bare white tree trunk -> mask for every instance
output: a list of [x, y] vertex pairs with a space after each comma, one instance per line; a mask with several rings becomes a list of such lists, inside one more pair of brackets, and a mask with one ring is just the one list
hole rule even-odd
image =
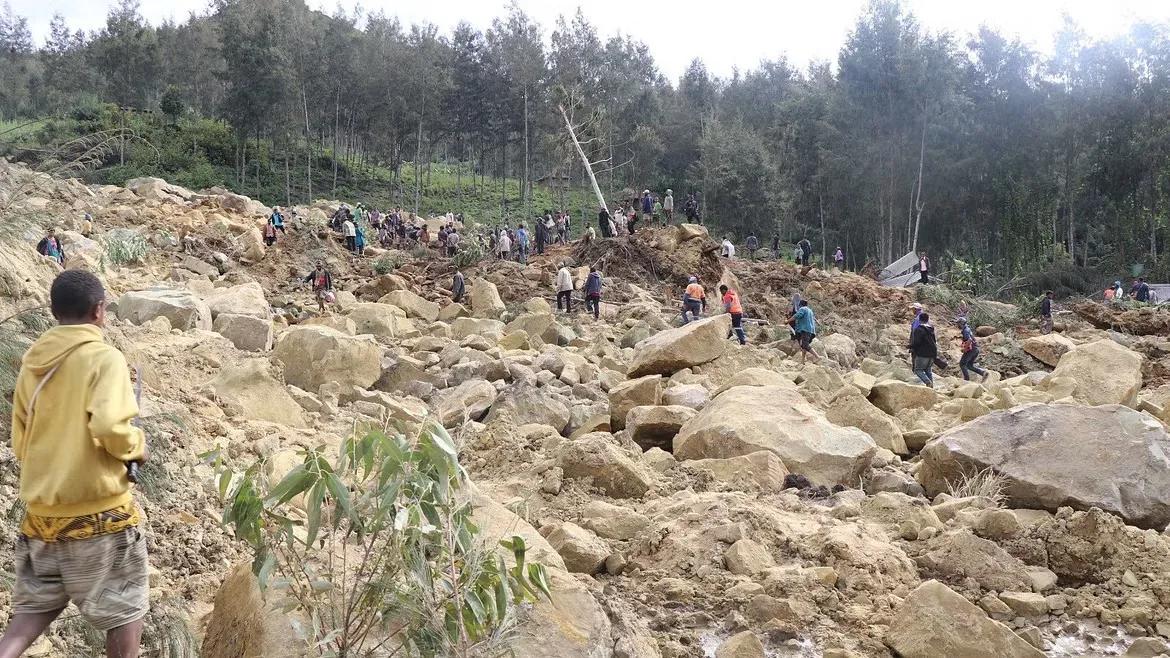
[[312, 162], [313, 158], [312, 141], [312, 135], [310, 127], [307, 105], [307, 96], [304, 86], [302, 86], [302, 98], [305, 127], [306, 152], [307, 154], [306, 164], [307, 170], [307, 196], [306, 203], [312, 203]]
[[526, 217], [531, 217], [531, 206], [532, 196], [530, 184], [531, 177], [530, 173], [529, 152], [529, 99], [527, 87], [525, 86], [524, 95], [524, 178], [522, 190], [522, 195], [525, 201], [526, 213]]
[[414, 214], [417, 216], [419, 212], [421, 191], [421, 152], [423, 133], [423, 122], [421, 116], [420, 117], [418, 126], [415, 162], [415, 184], [414, 207]]
[[586, 155], [578, 140], [567, 113], [562, 105], [558, 105], [558, 109], [563, 117], [566, 127], [587, 174], [598, 203], [598, 208], [607, 208], [606, 203], [603, 196], [592, 168]]
[[922, 189], [925, 147], [928, 121], [924, 115], [920, 147], [920, 159], [917, 186], [914, 203], [916, 214], [914, 225], [913, 238], [910, 250], [912, 252], [916, 252], [922, 214], [924, 206], [922, 199]]

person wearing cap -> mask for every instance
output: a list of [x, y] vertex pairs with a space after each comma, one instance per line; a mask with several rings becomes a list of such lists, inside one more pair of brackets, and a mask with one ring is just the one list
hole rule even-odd
[[460, 303], [465, 293], [465, 278], [462, 272], [457, 269], [453, 276], [452, 291], [452, 301], [455, 303]]
[[683, 303], [682, 320], [684, 325], [693, 320], [699, 319], [706, 306], [705, 292], [702, 286], [700, 285], [696, 276], [691, 276], [683, 296]]
[[598, 221], [601, 237], [606, 238], [613, 237], [612, 228], [613, 224], [608, 209], [603, 205], [601, 205], [598, 214]]
[[662, 203], [663, 209], [663, 226], [668, 224], [673, 220], [674, 201], [672, 189], [668, 188]]
[[982, 377], [981, 382], [986, 382], [990, 373], [976, 365], [980, 353], [975, 335], [970, 328], [965, 317], [958, 317], [956, 322], [961, 331], [961, 350], [962, 354], [959, 365], [964, 381], [970, 381], [969, 372], [973, 372]]
[[742, 306], [740, 302], [738, 294], [724, 285], [720, 285], [719, 290], [722, 296], [722, 300], [725, 312], [731, 316], [732, 321], [731, 328], [728, 333], [728, 338], [730, 338], [733, 331], [741, 345], [746, 345], [746, 334], [742, 325]]
[[913, 318], [910, 324], [911, 335], [920, 323], [920, 317], [923, 312], [923, 305], [917, 302], [913, 302], [910, 307], [914, 314]]

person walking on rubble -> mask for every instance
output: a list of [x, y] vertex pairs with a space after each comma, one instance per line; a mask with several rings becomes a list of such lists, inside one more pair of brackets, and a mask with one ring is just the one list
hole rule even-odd
[[595, 320], [599, 318], [599, 311], [602, 286], [602, 279], [601, 274], [597, 271], [596, 266], [590, 266], [590, 271], [585, 285], [586, 305], [586, 311], [592, 310]]
[[19, 495], [25, 510], [16, 544], [8, 626], [0, 640], [0, 658], [17, 658], [31, 646], [72, 601], [83, 619], [105, 636], [105, 652], [108, 657], [137, 658], [146, 615], [150, 607], [147, 542], [140, 512], [132, 499], [132, 483], [137, 480], [135, 466], [148, 458], [144, 434], [133, 422], [140, 413], [128, 365], [122, 353], [102, 340], [107, 300], [101, 282], [90, 271], [72, 270], [60, 273], [50, 287], [50, 308], [59, 325], [43, 333], [24, 355], [14, 389], [11, 437], [13, 452], [20, 465]]
[[706, 309], [706, 304], [705, 291], [698, 281], [697, 276], [690, 276], [688, 282], [688, 284], [684, 292], [683, 299], [682, 321], [684, 325], [692, 321], [700, 318], [702, 314]]
[[730, 339], [733, 331], [741, 345], [746, 345], [746, 334], [743, 328], [742, 321], [742, 306], [740, 302], [738, 294], [734, 291], [729, 289], [727, 285], [720, 285], [719, 290], [722, 296], [722, 300], [725, 312], [731, 316], [732, 323], [728, 335]]
[[926, 386], [933, 388], [933, 381], [932, 368], [938, 353], [934, 327], [930, 323], [930, 319], [928, 313], [921, 313], [918, 318], [918, 326], [914, 329], [909, 346], [913, 360], [912, 367], [913, 371]]
[[567, 313], [571, 312], [572, 293], [574, 289], [574, 285], [572, 275], [567, 263], [563, 261], [557, 275], [556, 281], [557, 289], [557, 311], [562, 310], [562, 299], [564, 303], [564, 311]]
[[976, 365], [980, 353], [975, 334], [969, 326], [966, 318], [961, 317], [956, 320], [961, 332], [961, 351], [962, 355], [959, 364], [964, 381], [970, 381], [969, 371], [982, 377], [981, 382], [986, 382], [990, 373]]
[[325, 268], [324, 263], [319, 261], [316, 265], [316, 269], [305, 277], [304, 281], [311, 283], [315, 298], [319, 306], [319, 310], [323, 315], [326, 311], [326, 303], [331, 302], [334, 296], [332, 280], [330, 272]]
[[801, 364], [804, 365], [809, 354], [815, 363], [820, 358], [813, 349], [811, 344], [816, 335], [816, 323], [815, 316], [807, 300], [801, 299], [798, 303], [798, 307], [796, 311], [789, 319], [793, 326], [795, 333], [795, 338], [798, 342], [801, 352]]

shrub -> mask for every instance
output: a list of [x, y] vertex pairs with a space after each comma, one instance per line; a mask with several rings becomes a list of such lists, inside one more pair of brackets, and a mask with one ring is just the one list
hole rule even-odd
[[375, 262], [373, 267], [376, 274], [381, 275], [392, 273], [404, 263], [404, 259], [401, 252], [393, 251], [380, 256]]
[[253, 570], [266, 597], [274, 597], [276, 608], [305, 615], [311, 648], [320, 655], [355, 656], [391, 652], [400, 644], [406, 656], [467, 656], [491, 649], [512, 621], [518, 604], [550, 594], [544, 565], [525, 562], [525, 542], [518, 536], [501, 543], [515, 561], [510, 568], [493, 548], [484, 545], [471, 518], [472, 509], [461, 489], [467, 481], [448, 433], [431, 421], [410, 441], [403, 435], [374, 430], [345, 442], [335, 462], [316, 449], [302, 452], [303, 460], [277, 483], [266, 482], [262, 461], [239, 473], [217, 465], [218, 488], [226, 503], [223, 520], [254, 552]]
[[477, 242], [470, 240], [460, 246], [453, 260], [455, 267], [459, 269], [463, 269], [476, 264], [482, 260], [484, 256], [482, 248]]
[[110, 263], [116, 266], [131, 263], [138, 263], [142, 261], [149, 250], [149, 246], [144, 236], [132, 231], [111, 231], [106, 237], [105, 259]]

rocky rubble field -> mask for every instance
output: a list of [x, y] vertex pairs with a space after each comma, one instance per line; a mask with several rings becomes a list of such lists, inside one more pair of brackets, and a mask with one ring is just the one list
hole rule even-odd
[[[451, 430], [473, 482], [477, 521], [489, 539], [518, 533], [552, 573], [553, 597], [526, 610], [512, 645], [517, 657], [607, 658], [815, 656], [994, 657], [1170, 654], [1170, 459], [1170, 388], [1160, 384], [1170, 347], [1161, 337], [1121, 334], [1075, 322], [1056, 335], [1038, 336], [1030, 326], [980, 327], [984, 348], [1006, 365], [983, 385], [940, 374], [934, 391], [917, 384], [903, 357], [911, 295], [849, 273], [799, 272], [788, 265], [718, 261], [705, 228], [685, 225], [587, 247], [558, 247], [527, 265], [492, 262], [469, 268], [465, 305], [448, 300], [450, 262], [377, 252], [354, 263], [322, 226], [335, 201], [300, 208], [288, 236], [269, 249], [259, 237], [267, 209], [224, 189], [194, 193], [153, 178], [131, 181], [127, 188], [90, 187], [0, 162], [0, 204], [7, 218], [31, 218], [26, 231], [0, 243], [0, 319], [43, 303], [57, 266], [32, 250], [42, 225], [60, 225], [71, 267], [88, 267], [103, 276], [113, 302], [108, 336], [143, 373], [145, 425], [155, 454], [151, 482], [137, 493], [148, 518], [155, 603], [149, 635], [172, 637], [183, 627], [209, 657], [290, 655], [297, 650], [288, 619], [264, 608], [241, 549], [221, 526], [211, 470], [198, 456], [219, 446], [241, 462], [264, 456], [274, 478], [294, 466], [298, 447], [338, 446], [356, 424], [397, 422], [411, 428], [432, 417]], [[689, 271], [737, 286], [750, 316], [778, 321], [792, 292], [801, 292], [821, 315], [820, 364], [801, 365], [789, 340], [769, 325], [753, 326], [746, 348], [726, 339], [730, 320], [719, 315], [678, 328], [674, 303]], [[554, 312], [548, 302], [557, 264], [570, 259], [580, 282], [585, 267], [605, 256], [607, 277], [602, 319]], [[340, 293], [334, 310], [321, 318], [298, 279], [319, 259], [330, 261]], [[35, 648], [35, 655], [76, 656], [82, 632], [66, 622]], [[111, 264], [105, 244], [130, 231], [152, 246], [138, 262]], [[9, 451], [0, 486], [13, 501], [17, 474]], [[957, 332], [940, 326], [939, 342], [957, 356]], [[15, 507], [3, 525], [4, 539], [13, 538], [20, 515]], [[373, 262], [393, 257], [394, 272], [374, 273]], [[95, 217], [89, 238], [81, 235], [83, 212]]]

